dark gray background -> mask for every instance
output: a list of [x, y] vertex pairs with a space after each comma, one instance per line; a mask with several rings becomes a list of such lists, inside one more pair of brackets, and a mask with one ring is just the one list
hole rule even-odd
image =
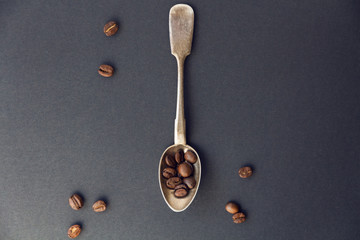
[[[0, 163], [0, 240], [40, 239], [67, 239], [67, 228], [74, 223], [81, 223], [84, 229], [78, 239], [278, 239], [360, 239], [360, 233], [360, 158], [359, 95], [360, 87], [360, 5], [359, 1], [331, 0], [189, 1], [196, 15], [193, 51], [186, 63], [185, 93], [188, 143], [199, 151], [203, 166], [202, 182], [196, 199], [184, 213], [173, 213], [164, 202], [158, 186], [157, 173], [159, 159], [164, 149], [173, 143], [177, 71], [175, 58], [170, 54], [168, 31], [168, 11], [177, 1], [162, 0], [156, 1], [79, 1], [0, 1]], [[237, 200], [248, 216], [246, 223], [238, 225], [232, 223], [231, 215], [223, 209], [228, 200]], [[68, 198], [75, 191], [85, 197], [85, 207], [79, 211], [73, 211], [68, 205]], [[121, 24], [117, 36], [109, 38], [102, 33], [103, 24], [114, 19]], [[101, 63], [111, 63], [117, 70], [111, 79], [104, 79], [96, 73]], [[252, 178], [243, 181], [237, 174], [238, 168], [250, 163], [256, 171]], [[101, 197], [109, 203], [107, 212], [97, 214], [91, 211], [91, 204]]]

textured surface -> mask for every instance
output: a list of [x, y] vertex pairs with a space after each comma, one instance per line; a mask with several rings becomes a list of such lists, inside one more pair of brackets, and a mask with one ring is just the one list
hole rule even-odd
[[[241, 239], [245, 240], [332, 239], [352, 240], [360, 238], [360, 178], [360, 124], [360, 66], [360, 1], [332, 0], [189, 1], [195, 12], [195, 28], [192, 52], [185, 65], [185, 99], [188, 143], [199, 152], [203, 167], [202, 181], [197, 197], [184, 213], [173, 213], [164, 202], [158, 185], [157, 172], [160, 155], [173, 142], [177, 76], [175, 59], [170, 52], [168, 25], [168, 10], [178, 1], [123, 1], [59, 1], [0, 1], [0, 239], [9, 240], [46, 239], [66, 239], [69, 226], [80, 222], [83, 230], [78, 239], [169, 239], [169, 234], [176, 239]], [[248, 215], [248, 221], [239, 225], [233, 224], [231, 217], [224, 209], [228, 200], [237, 200]], [[74, 191], [84, 196], [85, 206], [76, 212], [68, 206], [68, 198]], [[104, 62], [113, 65], [117, 71], [111, 79], [104, 79], [97, 74], [97, 67]], [[120, 29], [115, 36], [108, 38], [103, 33], [103, 24], [112, 19], [119, 21]], [[251, 179], [240, 179], [236, 171], [245, 164], [251, 164], [255, 170]], [[102, 213], [94, 213], [90, 207], [99, 198], [107, 200], [109, 209]]]

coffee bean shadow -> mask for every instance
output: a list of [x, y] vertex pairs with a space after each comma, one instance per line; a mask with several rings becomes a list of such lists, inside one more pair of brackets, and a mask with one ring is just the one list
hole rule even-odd
[[247, 220], [249, 217], [248, 216], [248, 212], [245, 210], [241, 208], [240, 207], [240, 212], [244, 213], [244, 214]]
[[81, 221], [77, 221], [73, 222], [71, 226], [74, 225], [79, 225], [82, 231], [83, 229], [83, 222]]
[[253, 175], [256, 171], [256, 170], [255, 166], [251, 163], [246, 162], [245, 164], [241, 165], [241, 167], [243, 167], [247, 166], [251, 168], [253, 173]]

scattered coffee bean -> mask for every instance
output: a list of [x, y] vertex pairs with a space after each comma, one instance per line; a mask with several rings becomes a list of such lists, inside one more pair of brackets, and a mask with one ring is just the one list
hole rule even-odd
[[175, 168], [176, 166], [176, 161], [174, 159], [171, 155], [167, 155], [165, 158], [165, 163], [170, 167], [171, 167]]
[[185, 153], [184, 157], [185, 159], [185, 160], [193, 164], [197, 161], [197, 157], [195, 153], [193, 151], [189, 150]]
[[74, 239], [72, 238], [77, 238], [75, 237], [79, 236], [80, 232], [81, 232], [81, 228], [80, 225], [75, 225], [71, 226], [68, 230], [68, 237]]
[[113, 75], [114, 71], [113, 67], [112, 66], [103, 64], [102, 66], [101, 64], [98, 70], [98, 72], [101, 76], [106, 77], [111, 77]]
[[238, 213], [239, 211], [239, 207], [236, 203], [232, 202], [228, 202], [225, 207], [226, 211], [232, 214]]
[[73, 194], [69, 199], [69, 204], [72, 209], [77, 210], [78, 210], [83, 207], [83, 201], [81, 197], [77, 194]]
[[92, 207], [93, 209], [93, 211], [98, 212], [102, 212], [106, 210], [106, 203], [104, 201], [100, 200], [99, 200], [95, 202]]
[[251, 176], [252, 174], [252, 169], [250, 167], [246, 166], [241, 168], [240, 168], [238, 172], [239, 176], [242, 178], [247, 178]]
[[241, 223], [245, 222], [246, 218], [244, 213], [240, 212], [241, 213], [235, 213], [232, 217], [232, 218], [235, 224], [236, 223]]
[[184, 177], [184, 178], [188, 177], [192, 174], [193, 170], [193, 168], [191, 164], [187, 162], [185, 162], [180, 164], [179, 164], [177, 168], [177, 170], [180, 176]]
[[186, 184], [186, 185], [189, 189], [193, 189], [195, 187], [196, 183], [196, 181], [194, 177], [188, 177], [183, 179], [184, 184]]
[[179, 198], [181, 198], [187, 196], [188, 192], [187, 186], [184, 184], [180, 184], [175, 187], [174, 195]]
[[177, 173], [175, 169], [173, 168], [168, 167], [164, 169], [162, 173], [163, 176], [168, 179], [169, 178], [176, 176]]
[[115, 35], [115, 34], [118, 30], [118, 25], [115, 21], [111, 21], [107, 23], [106, 23], [104, 27], [104, 32], [106, 36], [110, 36]]
[[103, 64], [102, 66], [101, 64], [98, 70], [98, 72], [101, 76], [106, 77], [111, 77], [113, 74], [114, 70], [112, 66]]
[[175, 153], [175, 159], [178, 164], [181, 164], [179, 163], [183, 162], [183, 152], [181, 149], [179, 150]]
[[167, 187], [171, 189], [174, 189], [175, 187], [183, 182], [181, 178], [179, 177], [171, 177], [173, 178], [169, 178], [166, 182]]

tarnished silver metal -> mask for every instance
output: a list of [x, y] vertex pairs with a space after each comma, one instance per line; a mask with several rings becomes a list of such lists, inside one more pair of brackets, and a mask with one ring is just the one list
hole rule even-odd
[[175, 56], [177, 60], [178, 72], [178, 80], [177, 103], [175, 125], [174, 140], [175, 144], [186, 144], [186, 129], [184, 111], [183, 82], [184, 62], [186, 57], [191, 53], [191, 49], [193, 34], [194, 18], [194, 14], [193, 10], [189, 5], [181, 4], [177, 4], [170, 9], [169, 18], [169, 26], [171, 53]]
[[[189, 5], [183, 4], [177, 4], [170, 9], [169, 18], [169, 26], [171, 53], [177, 58], [178, 74], [178, 78], [177, 103], [175, 124], [174, 133], [174, 142], [175, 144], [167, 148], [162, 155], [160, 159], [158, 174], [159, 176], [159, 183], [162, 194], [166, 203], [173, 211], [178, 212], [184, 211], [192, 202], [195, 197], [199, 187], [201, 176], [201, 164], [200, 159], [196, 151], [190, 146], [186, 144], [186, 128], [184, 110], [184, 95], [183, 82], [184, 62], [186, 57], [190, 54], [193, 36], [194, 16], [193, 10]], [[180, 148], [185, 152], [189, 150], [193, 151], [196, 155], [198, 159], [194, 165], [194, 177], [196, 181], [196, 185], [185, 198], [176, 198], [174, 195], [174, 190], [168, 189], [162, 176], [162, 171], [166, 166], [163, 160], [167, 154], [174, 155]]]

